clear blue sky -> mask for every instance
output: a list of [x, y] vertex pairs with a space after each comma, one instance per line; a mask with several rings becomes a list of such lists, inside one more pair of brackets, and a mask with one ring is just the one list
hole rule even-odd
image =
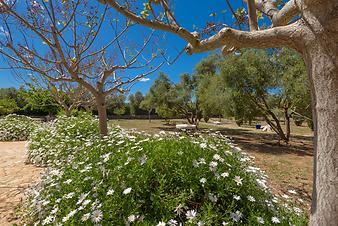
[[[180, 1], [176, 0], [174, 7], [174, 12], [179, 23], [184, 27], [193, 32], [193, 26], [200, 28], [204, 28], [207, 22], [216, 20], [218, 22], [225, 23], [233, 26], [233, 17], [224, 0], [213, 0], [209, 1], [191, 0]], [[174, 65], [166, 65], [160, 69], [169, 75], [171, 79], [175, 82], [179, 80], [179, 76], [183, 73], [192, 73], [196, 64], [202, 59], [209, 55], [211, 53], [206, 53], [188, 56], [184, 53]], [[0, 88], [5, 87], [18, 87], [24, 82], [18, 78], [10, 70], [0, 70]], [[175, 50], [179, 51], [186, 45], [185, 41], [171, 34], [167, 34], [165, 43], [167, 48], [171, 50], [171, 57], [175, 57]], [[140, 82], [134, 86], [132, 92], [139, 90], [144, 93], [146, 93], [154, 80], [156, 79], [158, 73], [148, 76], [150, 80], [147, 82]], [[243, 6], [242, 1], [235, 0], [231, 0], [234, 8]], [[218, 13], [216, 19], [209, 14], [214, 13]], [[140, 26], [137, 29], [141, 31], [148, 28]], [[137, 32], [134, 33], [136, 40], [137, 38]], [[0, 63], [0, 68], [5, 66]], [[223, 13], [225, 9], [227, 13]]]

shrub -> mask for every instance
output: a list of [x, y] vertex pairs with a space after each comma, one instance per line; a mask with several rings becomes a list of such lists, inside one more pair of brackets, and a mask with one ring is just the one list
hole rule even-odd
[[0, 141], [23, 141], [28, 139], [30, 135], [38, 125], [39, 124], [32, 119], [26, 116], [11, 114], [0, 119]]
[[60, 116], [54, 121], [41, 126], [32, 133], [29, 141], [27, 154], [29, 162], [38, 165], [51, 165], [62, 162], [70, 156], [70, 154], [75, 154], [74, 151], [76, 151], [78, 146], [85, 145], [84, 141], [88, 140], [92, 137], [97, 139], [96, 135], [99, 134], [98, 125], [98, 121], [93, 119], [92, 116], [82, 112], [79, 117], [72, 117]]
[[[67, 225], [158, 225], [162, 222], [168, 225], [177, 225], [181, 222], [185, 225], [220, 225], [228, 223], [232, 225], [258, 225], [260, 221], [265, 225], [272, 225], [272, 221], [278, 222], [282, 225], [306, 225], [305, 220], [298, 211], [290, 210], [279, 205], [270, 193], [266, 184], [266, 178], [259, 170], [251, 165], [250, 157], [240, 153], [238, 148], [231, 146], [225, 138], [212, 136], [173, 134], [169, 136], [159, 135], [152, 137], [147, 135], [131, 134], [119, 128], [112, 128], [108, 136], [101, 140], [96, 134], [79, 139], [76, 127], [82, 125], [79, 121], [74, 128], [62, 127], [68, 135], [67, 142], [73, 142], [59, 146], [59, 156], [66, 156], [68, 158], [54, 159], [52, 166], [44, 176], [41, 183], [31, 192], [28, 204], [28, 215], [31, 221], [37, 224], [48, 225], [60, 224]], [[41, 148], [51, 142], [53, 144], [59, 142], [59, 136], [49, 136], [45, 137], [49, 142], [41, 140]], [[76, 136], [71, 137], [71, 133]], [[45, 151], [50, 150], [50, 146]]]

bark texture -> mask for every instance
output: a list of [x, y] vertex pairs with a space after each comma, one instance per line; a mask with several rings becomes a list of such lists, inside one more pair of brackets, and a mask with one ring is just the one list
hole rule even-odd
[[98, 96], [96, 99], [98, 113], [99, 123], [99, 127], [101, 136], [107, 136], [108, 132], [107, 116], [107, 112], [106, 107], [105, 100], [104, 96]]
[[305, 61], [307, 65], [309, 77], [312, 84], [312, 93], [314, 116], [315, 138], [314, 174], [313, 197], [310, 225], [317, 226], [338, 226], [338, 22], [338, 1], [319, 1], [304, 1], [303, 22], [302, 31], [304, 35], [302, 48]]

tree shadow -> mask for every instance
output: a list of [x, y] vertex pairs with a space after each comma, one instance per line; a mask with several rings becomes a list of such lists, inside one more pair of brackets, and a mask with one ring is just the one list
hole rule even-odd
[[[230, 138], [233, 142], [241, 147], [245, 151], [259, 152], [263, 153], [279, 155], [290, 154], [295, 154], [299, 156], [313, 156], [313, 136], [291, 135], [289, 144], [285, 144], [283, 141], [279, 141], [277, 134], [269, 133], [256, 132], [251, 130], [247, 128], [237, 128], [219, 127], [211, 129], [215, 132], [218, 131], [222, 134]], [[177, 129], [171, 125], [165, 126], [159, 126], [154, 128], [165, 131], [170, 132], [180, 132], [181, 130]], [[210, 133], [210, 129], [204, 128], [200, 128], [195, 131], [201, 133]], [[189, 131], [194, 133], [194, 129]], [[226, 126], [226, 121], [223, 125]]]

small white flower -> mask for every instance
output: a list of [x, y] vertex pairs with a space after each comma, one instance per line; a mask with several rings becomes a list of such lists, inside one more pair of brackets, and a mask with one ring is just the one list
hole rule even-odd
[[211, 193], [209, 193], [208, 196], [209, 200], [214, 203], [216, 203], [218, 199], [217, 196]]
[[132, 214], [132, 216], [131, 214], [128, 218], [128, 222], [133, 222], [138, 218], [136, 216]]
[[241, 219], [243, 215], [240, 211], [236, 211], [235, 213], [231, 213], [230, 215], [232, 219], [236, 222], [240, 221], [240, 219]]
[[248, 197], [247, 195], [247, 199], [251, 202], [255, 202], [256, 201], [254, 197], [249, 195]]
[[178, 222], [176, 220], [172, 219], [168, 221], [168, 225], [173, 226], [179, 225], [178, 224]]
[[176, 215], [181, 215], [183, 212], [184, 206], [181, 204], [179, 204], [175, 209], [174, 213], [175, 212], [178, 214]]
[[54, 221], [54, 217], [53, 216], [49, 216], [47, 217], [43, 220], [42, 225], [46, 225], [52, 223]]
[[199, 221], [197, 224], [197, 226], [204, 226], [204, 222], [203, 221]]
[[276, 217], [272, 217], [271, 221], [273, 222], [271, 223], [278, 224], [280, 223], [280, 220]]
[[63, 197], [66, 199], [72, 199], [70, 198], [74, 197], [75, 193], [73, 192], [67, 194]]
[[103, 215], [101, 211], [99, 210], [94, 210], [91, 215], [91, 220], [93, 223], [97, 223], [101, 221], [103, 217]]
[[86, 213], [88, 214], [84, 214], [81, 218], [81, 221], [84, 222], [88, 220], [89, 220], [90, 217], [90, 213]]
[[196, 219], [197, 213], [195, 210], [188, 210], [186, 214], [187, 219], [190, 221], [194, 219], [195, 217]]
[[224, 226], [230, 224], [227, 222], [222, 222], [222, 225]]
[[205, 178], [201, 178], [200, 180], [200, 184], [201, 183], [204, 185], [207, 181], [207, 179]]
[[167, 223], [160, 221], [162, 222], [160, 222], [155, 226], [165, 226], [166, 224]]
[[69, 179], [65, 181], [64, 184], [65, 184], [69, 185], [72, 181], [72, 179]]
[[199, 167], [199, 162], [197, 160], [193, 160], [193, 162], [192, 162], [194, 167], [196, 168]]
[[107, 196], [112, 195], [113, 195], [114, 191], [113, 189], [109, 189], [107, 192]]
[[123, 192], [124, 195], [126, 195], [130, 193], [132, 189], [133, 188], [128, 187], [130, 188], [125, 189]]
[[214, 161], [213, 161], [209, 163], [209, 167], [210, 171], [214, 171], [212, 172], [216, 171], [216, 169], [218, 165], [218, 163]]
[[228, 177], [229, 177], [229, 173], [227, 172], [222, 173], [221, 175], [223, 178]]
[[242, 185], [242, 181], [243, 179], [239, 176], [235, 176], [234, 180], [238, 186]]
[[144, 165], [145, 164], [147, 160], [147, 156], [145, 155], [140, 158], [139, 159], [141, 165]]
[[203, 149], [207, 148], [207, 144], [206, 143], [202, 143], [201, 142], [200, 147]]
[[234, 195], [233, 198], [238, 201], [239, 200], [241, 200], [241, 197], [237, 195]]
[[265, 222], [263, 218], [261, 217], [257, 217], [257, 222], [260, 224], [264, 224]]

